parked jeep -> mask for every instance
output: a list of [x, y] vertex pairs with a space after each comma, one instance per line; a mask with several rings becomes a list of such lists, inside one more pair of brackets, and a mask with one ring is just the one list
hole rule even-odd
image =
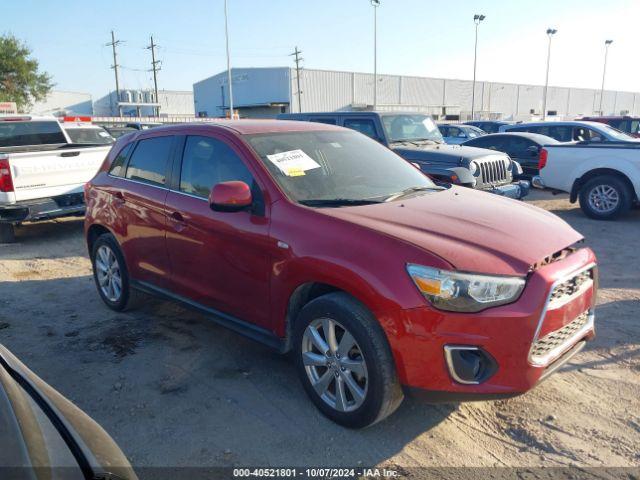
[[279, 114], [278, 119], [308, 121], [343, 126], [360, 132], [374, 139], [391, 149], [405, 159], [417, 165], [426, 174], [435, 180], [469, 187], [517, 199], [525, 197], [529, 191], [529, 183], [525, 181], [514, 181], [514, 177], [523, 173], [520, 165], [504, 153], [476, 148], [445, 144], [438, 127], [430, 116], [419, 113], [379, 112], [368, 111], [366, 112], [344, 112], [289, 114]]

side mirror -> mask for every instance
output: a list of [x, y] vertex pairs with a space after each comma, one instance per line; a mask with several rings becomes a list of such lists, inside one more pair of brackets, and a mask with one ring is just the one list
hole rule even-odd
[[209, 201], [210, 207], [213, 211], [226, 212], [234, 212], [243, 210], [251, 206], [253, 201], [250, 187], [245, 183], [241, 181], [229, 181], [216, 184], [212, 189], [209, 196]]

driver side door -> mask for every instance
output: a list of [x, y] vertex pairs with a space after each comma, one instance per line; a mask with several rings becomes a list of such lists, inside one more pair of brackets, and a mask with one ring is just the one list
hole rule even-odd
[[[167, 249], [171, 268], [172, 292], [207, 308], [216, 310], [264, 328], [269, 328], [269, 288], [272, 260], [269, 238], [269, 221], [266, 213], [261, 189], [244, 160], [241, 151], [225, 139], [213, 136], [190, 135], [182, 138], [183, 144], [174, 173], [174, 182], [166, 200], [167, 224]], [[211, 189], [215, 184], [233, 180], [242, 181], [251, 186], [255, 206], [251, 211], [221, 212], [211, 210], [208, 198]]]

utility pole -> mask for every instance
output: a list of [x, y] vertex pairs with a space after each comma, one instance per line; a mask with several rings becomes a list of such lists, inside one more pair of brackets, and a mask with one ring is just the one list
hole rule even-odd
[[545, 85], [543, 93], [543, 102], [542, 121], [546, 120], [547, 112], [548, 85], [549, 79], [550, 62], [552, 37], [557, 33], [557, 29], [548, 28], [546, 32], [548, 36], [548, 53], [547, 57], [546, 78]]
[[[150, 39], [150, 45], [145, 48], [151, 50], [152, 58], [152, 68], [154, 83], [154, 89], [155, 103], [159, 103], [158, 91], [157, 76], [157, 72], [161, 69], [157, 66], [161, 64], [161, 61], [157, 61], [155, 55], [155, 48], [159, 46], [154, 43], [153, 37], [151, 34]], [[155, 114], [159, 117], [160, 115], [160, 107], [154, 107]]]
[[227, 65], [228, 86], [229, 94], [229, 105], [230, 119], [234, 119], [234, 106], [233, 99], [232, 80], [232, 76], [230, 60], [229, 45], [228, 18], [227, 0], [224, 0], [224, 6], [225, 28], [226, 49]]
[[116, 92], [116, 103], [118, 110], [119, 116], [122, 116], [122, 110], [119, 104], [120, 100], [119, 93], [120, 89], [119, 82], [119, 77], [118, 70], [119, 66], [117, 62], [117, 55], [116, 48], [121, 42], [120, 40], [116, 40], [114, 32], [112, 29], [111, 34], [112, 41], [104, 45], [108, 46], [112, 46], [113, 54], [113, 64], [110, 68], [114, 69], [115, 74]]
[[302, 108], [301, 93], [302, 95], [301, 86], [301, 70], [299, 63], [304, 59], [299, 56], [303, 51], [298, 50], [297, 45], [294, 52], [289, 55], [291, 56], [295, 56], [296, 73], [297, 85], [298, 107], [298, 112], [300, 113], [302, 112]]
[[373, 110], [375, 111], [377, 108], [377, 85], [378, 81], [377, 70], [377, 10], [380, 5], [380, 0], [371, 0], [371, 4], [374, 8], [374, 80], [373, 103]]
[[487, 17], [484, 15], [476, 14], [474, 15], [475, 33], [474, 60], [472, 91], [471, 119], [471, 120], [475, 120], [475, 92], [476, 82], [477, 60], [478, 31], [479, 24]]
[[[603, 100], [605, 83], [607, 63], [609, 47], [613, 42], [613, 40], [605, 40], [605, 52], [604, 63], [602, 83], [600, 98], [599, 114], [604, 116], [603, 107]], [[614, 109], [615, 111], [615, 104]]]

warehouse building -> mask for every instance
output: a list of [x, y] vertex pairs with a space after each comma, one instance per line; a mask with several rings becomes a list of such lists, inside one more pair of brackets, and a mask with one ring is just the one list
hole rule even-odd
[[36, 115], [92, 115], [93, 111], [92, 97], [89, 93], [65, 91], [53, 90], [42, 100], [34, 103], [30, 108], [29, 112]]
[[153, 90], [136, 90], [126, 89], [120, 91], [118, 96], [114, 90], [94, 102], [93, 108], [95, 116], [155, 116], [158, 111], [160, 117], [194, 117], [194, 101], [193, 92], [189, 91], [159, 90], [157, 100]]
[[[303, 69], [300, 75], [300, 93], [295, 69], [287, 67], [232, 69], [234, 107], [242, 117], [268, 118], [284, 112], [347, 111], [372, 109], [374, 75], [365, 73]], [[409, 110], [426, 112], [438, 119], [467, 120], [471, 118], [471, 110], [473, 83], [469, 80], [463, 80], [393, 75], [378, 75], [377, 101], [379, 110]], [[530, 120], [541, 117], [544, 86], [478, 81], [475, 90], [475, 118], [517, 120]], [[573, 118], [600, 113], [600, 90], [550, 86], [548, 90], [547, 111], [549, 116], [560, 118]], [[226, 71], [193, 84], [196, 115], [206, 117], [226, 116], [229, 107], [228, 96], [228, 77]], [[602, 110], [605, 115], [640, 114], [640, 93], [605, 90], [602, 101]]]

